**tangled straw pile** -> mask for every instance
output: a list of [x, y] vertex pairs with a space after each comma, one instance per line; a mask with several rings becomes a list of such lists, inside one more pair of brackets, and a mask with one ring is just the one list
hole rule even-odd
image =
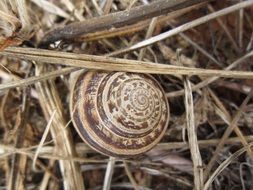
[[[2, 0], [0, 4], [0, 156], [0, 189], [119, 189], [207, 189], [223, 189], [227, 188], [246, 189], [252, 188], [252, 134], [253, 114], [252, 93], [253, 19], [253, 1], [205, 0], [159, 0], [155, 1], [139, 0], [94, 0], [90, 1], [72, 0]], [[72, 79], [78, 70], [91, 69], [148, 73], [153, 74], [163, 87], [169, 100], [171, 120], [167, 131], [161, 143], [149, 152], [140, 160], [125, 160], [106, 157], [92, 150], [80, 140], [70, 121], [69, 94]]]

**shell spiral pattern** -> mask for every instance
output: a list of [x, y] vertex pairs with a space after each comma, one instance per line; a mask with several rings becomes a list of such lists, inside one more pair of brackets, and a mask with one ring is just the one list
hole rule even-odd
[[70, 108], [72, 113], [72, 120], [77, 131], [84, 141], [94, 149], [106, 155], [117, 157], [127, 158], [141, 154], [149, 150], [157, 144], [163, 136], [167, 128], [169, 117], [169, 109], [167, 100], [161, 87], [155, 79], [149, 75], [119, 72], [107, 72], [89, 71], [79, 75], [72, 91]]

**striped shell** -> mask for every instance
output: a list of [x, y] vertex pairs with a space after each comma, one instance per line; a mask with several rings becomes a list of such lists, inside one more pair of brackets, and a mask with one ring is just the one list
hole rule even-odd
[[116, 157], [129, 158], [143, 153], [149, 150], [159, 142], [165, 133], [168, 124], [169, 116], [169, 106], [163, 90], [157, 81], [149, 75], [119, 72], [107, 72], [90, 71], [80, 74], [75, 83], [72, 91], [70, 108], [71, 110], [73, 123], [76, 129], [83, 140], [94, 149], [103, 154]]

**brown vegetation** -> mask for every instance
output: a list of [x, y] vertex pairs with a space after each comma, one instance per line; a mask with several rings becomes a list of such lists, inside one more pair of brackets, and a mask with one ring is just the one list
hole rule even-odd
[[[252, 172], [253, 118], [252, 90], [253, 82], [252, 62], [253, 52], [253, 0], [240, 1], [216, 0], [92, 0], [88, 1], [78, 0], [15, 0], [11, 1], [3, 0], [0, 4], [0, 152], [0, 189], [155, 189], [252, 189]], [[167, 132], [161, 142], [153, 149], [140, 158], [125, 159], [107, 157], [91, 149], [80, 139], [71, 122], [69, 108], [71, 81], [78, 71], [84, 69], [133, 72], [153, 74], [165, 90], [170, 106], [170, 120]]]

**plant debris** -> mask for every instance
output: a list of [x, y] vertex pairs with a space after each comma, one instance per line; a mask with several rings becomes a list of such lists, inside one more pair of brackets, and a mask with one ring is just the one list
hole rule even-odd
[[[91, 189], [180, 189], [184, 190], [193, 189], [199, 190], [206, 189], [252, 189], [253, 167], [253, 129], [253, 103], [252, 99], [253, 75], [253, 0], [247, 0], [149, 0], [93, 0], [89, 1], [75, 0], [29, 0], [16, 0], [10, 1], [2, 0], [0, 4], [0, 189]], [[170, 122], [165, 135], [158, 145], [141, 157], [129, 159], [107, 157], [95, 151], [83, 142], [75, 130], [71, 121], [71, 113], [69, 109], [70, 92], [74, 79], [79, 72], [88, 69], [144, 73], [152, 74], [159, 82], [165, 91], [170, 105]]]

